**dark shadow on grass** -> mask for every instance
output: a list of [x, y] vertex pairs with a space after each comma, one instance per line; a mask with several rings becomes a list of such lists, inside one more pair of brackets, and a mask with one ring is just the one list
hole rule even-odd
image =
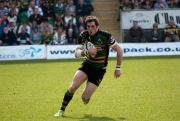
[[103, 116], [101, 117], [100, 115], [99, 117], [90, 115], [91, 114], [85, 114], [82, 118], [68, 117], [64, 116], [64, 118], [78, 119], [80, 120], [78, 121], [118, 121], [116, 120], [121, 121], [122, 121], [126, 119], [127, 118], [119, 117], [118, 116], [117, 120], [107, 117]]

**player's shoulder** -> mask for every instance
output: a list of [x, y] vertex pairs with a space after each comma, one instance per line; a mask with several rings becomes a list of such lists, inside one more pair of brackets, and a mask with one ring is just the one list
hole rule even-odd
[[111, 38], [111, 34], [108, 32], [104, 30], [99, 30], [99, 34], [103, 35], [104, 36], [109, 38], [110, 36]]
[[80, 33], [81, 36], [88, 34], [88, 31], [86, 30]]

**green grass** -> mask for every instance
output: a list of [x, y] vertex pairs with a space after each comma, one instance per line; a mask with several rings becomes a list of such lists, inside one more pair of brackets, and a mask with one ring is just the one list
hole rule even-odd
[[71, 60], [33, 60], [0, 62], [0, 120], [3, 121], [44, 121], [107, 121], [180, 121], [180, 56], [165, 56], [161, 57], [144, 57], [124, 58], [122, 65], [122, 75], [119, 79], [115, 79], [113, 74], [116, 63], [116, 59], [110, 59], [107, 72], [99, 88], [97, 89], [88, 105], [84, 105], [81, 98], [82, 91], [85, 85], [82, 85], [75, 94], [71, 102], [67, 107], [64, 118], [60, 117], [56, 118], [53, 116], [59, 109], [64, 93], [70, 84], [74, 74], [82, 61], [81, 59]]

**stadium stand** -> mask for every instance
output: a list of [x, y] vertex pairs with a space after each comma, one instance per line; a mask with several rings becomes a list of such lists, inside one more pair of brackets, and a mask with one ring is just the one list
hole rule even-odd
[[117, 18], [119, 7], [120, 4], [118, 0], [94, 0], [90, 3], [93, 5], [94, 9], [94, 11], [90, 14], [97, 16], [99, 18], [100, 24], [100, 28], [103, 30], [105, 30], [112, 34], [114, 38], [115, 38], [117, 42], [120, 42], [120, 23], [121, 22], [117, 21]]

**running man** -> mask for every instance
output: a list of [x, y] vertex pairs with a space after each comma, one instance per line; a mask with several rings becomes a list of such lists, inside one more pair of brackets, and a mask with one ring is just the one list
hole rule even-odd
[[[71, 99], [72, 99], [75, 92], [85, 81], [86, 85], [83, 91], [82, 96], [82, 101], [86, 104], [88, 103], [92, 95], [100, 84], [106, 71], [106, 68], [108, 64], [108, 59], [109, 51], [110, 47], [117, 52], [116, 59], [117, 61], [115, 66], [114, 77], [116, 78], [120, 77], [121, 73], [121, 64], [123, 56], [123, 52], [121, 48], [112, 36], [112, 35], [107, 32], [103, 31], [99, 29], [99, 20], [94, 16], [88, 16], [85, 22], [88, 30], [81, 33], [79, 38], [78, 39], [78, 44], [76, 48], [75, 55], [76, 58], [78, 58], [86, 56], [87, 54], [92, 55], [97, 55], [93, 58], [91, 57], [89, 58], [88, 59], [88, 55], [81, 66], [75, 74], [72, 83], [68, 89], [65, 93], [63, 100], [62, 105], [59, 111], [54, 115], [56, 117], [65, 115], [64, 114], [65, 110]], [[83, 49], [83, 46], [85, 42], [90, 42], [94, 44], [95, 48], [91, 47], [89, 48], [87, 52]]]

